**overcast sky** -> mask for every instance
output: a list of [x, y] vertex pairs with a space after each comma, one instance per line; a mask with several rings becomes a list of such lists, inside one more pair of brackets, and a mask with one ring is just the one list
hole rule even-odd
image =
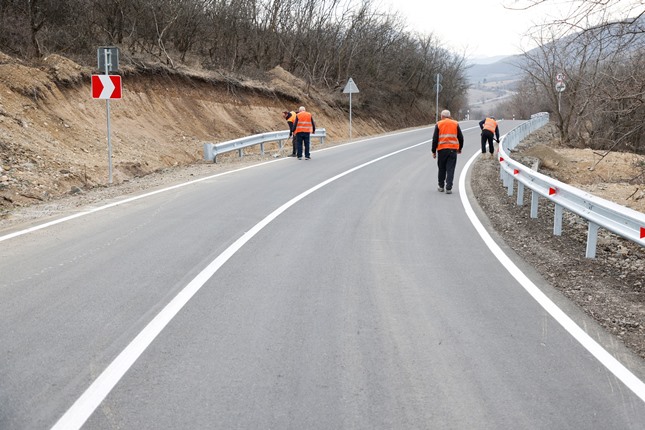
[[522, 47], [532, 49], [534, 45], [527, 45], [528, 40], [523, 40], [522, 36], [532, 25], [544, 22], [546, 18], [556, 16], [557, 12], [554, 6], [534, 8], [527, 10], [507, 10], [503, 5], [512, 5], [518, 3], [512, 0], [380, 0], [381, 4], [391, 12], [398, 12], [408, 21], [410, 31], [431, 32], [457, 52], [465, 52], [470, 58], [520, 54]]

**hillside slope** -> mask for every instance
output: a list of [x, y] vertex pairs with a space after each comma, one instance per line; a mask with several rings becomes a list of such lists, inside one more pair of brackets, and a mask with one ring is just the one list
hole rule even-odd
[[[287, 126], [280, 112], [304, 105], [314, 114], [318, 127], [326, 129], [330, 140], [342, 140], [348, 137], [348, 117], [344, 104], [348, 104], [342, 94], [327, 94], [318, 92], [279, 67], [271, 71], [267, 82], [243, 80], [214, 73], [170, 70], [160, 66], [123, 70], [123, 99], [110, 101], [113, 184], [169, 167], [202, 162], [204, 142], [218, 142], [267, 131], [285, 130]], [[92, 71], [58, 55], [48, 56], [40, 67], [32, 67], [0, 52], [0, 216], [13, 208], [53, 199], [66, 194], [108, 184], [107, 108], [105, 100], [92, 100], [90, 80]], [[386, 126], [374, 120], [365, 121], [354, 115], [353, 122], [353, 136], [367, 135], [385, 131]]]

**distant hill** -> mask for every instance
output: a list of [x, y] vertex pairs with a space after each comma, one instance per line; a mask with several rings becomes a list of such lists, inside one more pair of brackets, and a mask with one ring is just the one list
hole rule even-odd
[[515, 93], [516, 84], [522, 78], [522, 71], [517, 65], [522, 58], [522, 55], [502, 57], [493, 62], [475, 63], [471, 63], [466, 73], [470, 86], [468, 93], [468, 106], [467, 110], [475, 117], [481, 116], [486, 111], [489, 113], [494, 111], [497, 106], [505, 101]]
[[469, 62], [471, 64], [491, 64], [503, 59], [509, 57], [509, 55], [499, 55], [497, 56], [481, 57], [471, 58]]
[[523, 56], [518, 55], [514, 56], [503, 57], [492, 63], [471, 63], [467, 71], [467, 76], [471, 85], [475, 85], [479, 83], [487, 82], [512, 81], [520, 79], [522, 72], [520, 68], [517, 65]]
[[[645, 45], [645, 15], [634, 19], [629, 19], [618, 22], [610, 23], [582, 32], [577, 32], [548, 43], [540, 48], [535, 48], [527, 53], [530, 56], [541, 56], [540, 51], [549, 52], [554, 50], [571, 55], [575, 55], [576, 50], [581, 51], [583, 49], [589, 60], [603, 57], [607, 58], [610, 53], [622, 53], [627, 54], [639, 52]], [[475, 116], [483, 111], [492, 112], [501, 104], [515, 93], [518, 81], [522, 78], [524, 73], [520, 67], [525, 60], [524, 54], [504, 57], [472, 59], [469, 63], [466, 73], [470, 87], [468, 91], [468, 104], [467, 111]]]

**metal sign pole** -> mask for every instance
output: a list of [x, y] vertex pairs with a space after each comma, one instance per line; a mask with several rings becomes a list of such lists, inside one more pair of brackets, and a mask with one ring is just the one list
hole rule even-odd
[[566, 89], [566, 85], [564, 81], [563, 80], [563, 76], [562, 74], [558, 74], [558, 81], [555, 86], [555, 88], [558, 93], [558, 112], [560, 115], [561, 111], [561, 98], [562, 92]]
[[349, 96], [349, 139], [351, 142], [352, 138], [352, 94], [350, 91]]
[[[106, 101], [107, 131], [108, 153], [108, 180], [109, 184], [113, 184], [112, 167], [112, 157], [111, 134], [110, 111], [110, 101], [108, 98]], [[106, 49], [104, 52], [105, 58], [105, 75], [109, 75], [109, 68], [111, 67], [110, 60], [110, 55], [109, 50]]]
[[350, 77], [344, 89], [343, 88], [343, 93], [349, 94], [349, 140], [352, 141], [352, 93], [358, 93], [359, 89], [358, 88], [351, 77]]
[[439, 100], [439, 94], [442, 89], [441, 80], [442, 82], [442, 75], [439, 73], [437, 73], [436, 78], [436, 83], [434, 87], [434, 88], [436, 92], [436, 98], [435, 119], [435, 123], [438, 122], [439, 118], [439, 108], [438, 104]]

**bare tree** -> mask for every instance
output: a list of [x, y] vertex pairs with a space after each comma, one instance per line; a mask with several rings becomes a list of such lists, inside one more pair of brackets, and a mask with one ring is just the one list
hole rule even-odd
[[[523, 66], [531, 85], [540, 89], [542, 96], [548, 100], [562, 140], [579, 146], [599, 148], [603, 147], [642, 148], [642, 132], [641, 121], [635, 114], [643, 103], [643, 92], [636, 83], [643, 77], [638, 72], [642, 64], [642, 54], [645, 49], [645, 34], [643, 30], [642, 2], [608, 0], [604, 1], [570, 1], [571, 12], [561, 20], [534, 28], [533, 37], [540, 47], [525, 53]], [[563, 76], [566, 89], [560, 93], [555, 89], [557, 75]], [[551, 2], [551, 0], [531, 1], [524, 2], [530, 7]], [[631, 15], [616, 19], [615, 14], [617, 10]], [[633, 8], [638, 3], [640, 8]]]
[[32, 47], [38, 57], [42, 56], [42, 51], [41, 46], [38, 40], [38, 33], [45, 23], [45, 15], [42, 10], [41, 0], [27, 0], [30, 34], [31, 32], [31, 41]]
[[147, 61], [158, 61], [174, 68], [177, 62], [197, 59], [207, 68], [259, 77], [266, 71], [280, 65], [309, 84], [336, 91], [351, 75], [361, 83], [361, 106], [375, 114], [387, 115], [394, 108], [406, 111], [405, 119], [430, 117], [434, 108], [434, 76], [438, 71], [445, 75], [441, 103], [457, 111], [464, 102], [465, 83], [463, 58], [441, 48], [441, 42], [432, 36], [410, 34], [406, 29], [406, 23], [397, 15], [383, 12], [373, 0], [293, 0], [289, 3], [278, 0], [0, 0], [0, 48], [27, 57], [38, 57], [50, 52], [58, 52], [92, 61], [96, 46], [108, 44], [121, 47], [126, 60], [142, 66]]

